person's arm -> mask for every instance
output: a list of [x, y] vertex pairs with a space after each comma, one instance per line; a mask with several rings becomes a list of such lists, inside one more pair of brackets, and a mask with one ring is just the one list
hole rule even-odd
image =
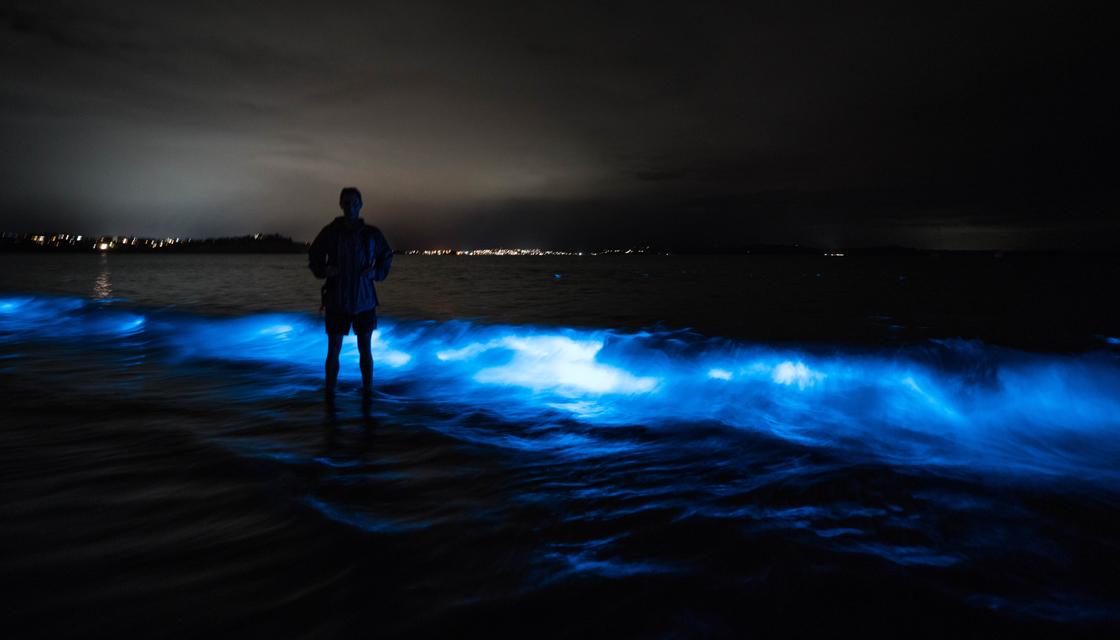
[[372, 276], [374, 281], [384, 281], [388, 275], [391, 265], [394, 253], [389, 244], [382, 233], [378, 230], [376, 241], [376, 255], [374, 264], [372, 268]]
[[310, 247], [308, 253], [309, 267], [316, 278], [322, 279], [337, 273], [337, 269], [333, 267], [328, 266], [327, 262], [328, 258], [328, 229], [324, 228], [315, 238]]

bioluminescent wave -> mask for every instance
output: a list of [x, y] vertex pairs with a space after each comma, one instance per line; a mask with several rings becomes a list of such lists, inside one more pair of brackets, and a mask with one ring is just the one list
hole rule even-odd
[[[383, 319], [375, 336], [376, 379], [406, 401], [485, 411], [522, 430], [565, 422], [600, 427], [632, 425], [666, 429], [681, 423], [708, 423], [761, 432], [805, 445], [835, 448], [891, 464], [949, 467], [1046, 477], [1075, 477], [1088, 482], [1115, 485], [1120, 478], [1120, 359], [1114, 351], [1065, 355], [1023, 353], [965, 341], [937, 341], [922, 346], [876, 350], [774, 347], [704, 337], [681, 331], [625, 333], [606, 330]], [[281, 393], [292, 385], [313, 388], [321, 374], [325, 340], [320, 318], [309, 314], [277, 313], [224, 318], [138, 309], [71, 298], [26, 295], [0, 298], [0, 340], [83, 340], [100, 347], [149, 350], [163, 358], [252, 362], [274, 367], [262, 375], [262, 387]], [[555, 449], [572, 456], [598, 455], [625, 444], [597, 441], [585, 431], [566, 433], [551, 430], [547, 439], [516, 431], [466, 435], [500, 447]], [[351, 336], [344, 347], [343, 379], [357, 377], [357, 352]]]

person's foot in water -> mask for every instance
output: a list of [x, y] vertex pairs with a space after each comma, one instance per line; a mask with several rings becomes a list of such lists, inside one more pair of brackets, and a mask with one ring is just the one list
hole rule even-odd
[[367, 418], [369, 417], [372, 407], [372, 389], [363, 388], [361, 395], [361, 407], [362, 415]]

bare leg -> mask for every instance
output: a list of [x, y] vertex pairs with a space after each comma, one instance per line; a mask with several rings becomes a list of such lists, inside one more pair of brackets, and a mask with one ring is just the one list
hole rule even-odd
[[371, 341], [372, 331], [357, 334], [357, 341], [360, 357], [360, 365], [363, 387], [363, 391], [368, 394], [372, 389], [373, 359], [371, 349]]
[[326, 380], [326, 393], [333, 394], [336, 384], [339, 371], [339, 357], [344, 336], [340, 334], [328, 334], [328, 352], [325, 364]]

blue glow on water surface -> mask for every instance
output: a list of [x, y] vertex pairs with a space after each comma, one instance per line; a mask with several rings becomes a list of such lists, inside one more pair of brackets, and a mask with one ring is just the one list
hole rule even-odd
[[[1112, 351], [1061, 355], [1028, 353], [960, 340], [932, 341], [923, 345], [879, 350], [821, 346], [778, 347], [705, 337], [683, 331], [622, 332], [608, 329], [499, 325], [461, 321], [439, 322], [382, 318], [373, 342], [377, 385], [391, 388], [394, 401], [422, 403], [458, 411], [482, 411], [509, 424], [510, 429], [479, 432], [458, 424], [459, 435], [494, 446], [527, 450], [550, 450], [575, 457], [605, 455], [642, 444], [598, 437], [595, 430], [633, 425], [666, 430], [681, 424], [707, 424], [756, 432], [804, 445], [827, 448], [897, 465], [934, 466], [1039, 477], [1065, 477], [1116, 486], [1120, 443], [1120, 358]], [[236, 317], [214, 317], [170, 311], [152, 311], [73, 298], [25, 295], [0, 297], [0, 342], [74, 340], [96, 348], [145, 349], [169, 362], [204, 361], [257, 363], [262, 366], [261, 389], [315, 388], [321, 374], [326, 345], [321, 319], [312, 314], [269, 313]], [[353, 381], [359, 376], [353, 335], [344, 342], [342, 379]], [[924, 561], [920, 552], [907, 561]]]

